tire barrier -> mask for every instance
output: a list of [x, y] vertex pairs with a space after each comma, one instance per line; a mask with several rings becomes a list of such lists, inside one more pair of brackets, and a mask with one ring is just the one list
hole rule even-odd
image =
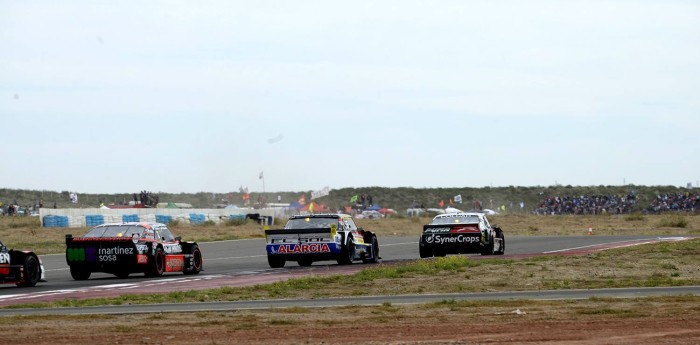
[[246, 215], [244, 214], [233, 214], [228, 216], [229, 220], [236, 221], [241, 221], [241, 222], [246, 220]]
[[43, 217], [43, 226], [46, 227], [68, 227], [69, 223], [69, 219], [68, 216], [47, 215]]
[[86, 226], [88, 227], [92, 227], [106, 223], [103, 215], [86, 215], [85, 218]]
[[211, 222], [218, 224], [231, 220], [239, 221], [244, 223], [248, 218], [262, 225], [272, 225], [276, 216], [285, 218], [289, 215], [275, 210], [259, 209], [238, 209], [234, 210], [222, 209], [102, 209], [94, 208], [56, 209], [42, 208], [39, 213], [43, 228], [62, 227], [74, 228], [85, 227], [89, 228], [103, 224], [129, 222], [156, 222], [166, 224], [176, 221], [194, 224], [201, 224]]
[[128, 214], [130, 215], [124, 214], [126, 215], [122, 215], [122, 222], [140, 222], [138, 214]]
[[203, 214], [190, 213], [189, 215], [189, 219], [191, 224], [196, 224], [196, 225], [204, 223], [206, 219], [206, 216]]
[[168, 224], [172, 222], [173, 218], [172, 216], [168, 215], [155, 215], [155, 221], [159, 223]]

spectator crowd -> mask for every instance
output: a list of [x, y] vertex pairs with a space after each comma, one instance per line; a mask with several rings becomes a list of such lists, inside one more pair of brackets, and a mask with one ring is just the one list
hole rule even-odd
[[616, 214], [631, 213], [637, 203], [637, 197], [631, 193], [629, 195], [623, 196], [618, 195], [566, 196], [562, 197], [558, 196], [552, 197], [546, 197], [540, 200], [538, 205], [532, 213], [540, 215], [567, 215], [571, 214], [580, 215], [595, 215], [607, 213]]
[[144, 190], [139, 193], [140, 194], [133, 193], [133, 197], [134, 203], [140, 203], [146, 206], [152, 207], [156, 207], [156, 206], [159, 202], [159, 196], [149, 191]]
[[657, 195], [656, 199], [645, 209], [645, 212], [650, 213], [658, 213], [670, 211], [678, 211], [697, 212], [700, 208], [700, 195], [690, 192], [686, 192], [684, 193], [670, 193]]

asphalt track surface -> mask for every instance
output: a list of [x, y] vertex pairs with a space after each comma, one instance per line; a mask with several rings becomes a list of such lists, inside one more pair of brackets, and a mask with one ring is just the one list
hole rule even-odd
[[[312, 274], [345, 274], [352, 273], [370, 266], [363, 264], [340, 266], [331, 261], [319, 262], [308, 268], [290, 262], [282, 269], [270, 269], [267, 263], [264, 239], [252, 239], [218, 242], [200, 243], [204, 259], [204, 271], [199, 275], [167, 274], [159, 278], [146, 278], [141, 274], [135, 274], [125, 279], [120, 279], [108, 274], [94, 273], [88, 281], [75, 281], [71, 277], [63, 254], [41, 256], [46, 273], [46, 282], [39, 283], [36, 287], [20, 289], [8, 284], [0, 287], [0, 307], [16, 304], [38, 302], [67, 298], [107, 297], [130, 293], [165, 293], [171, 291], [221, 287], [226, 286], [241, 286], [272, 282]], [[520, 292], [509, 295], [501, 293], [443, 295], [401, 296], [380, 296], [345, 299], [230, 302], [160, 305], [149, 307], [158, 311], [191, 309], [196, 310], [213, 310], [245, 308], [265, 308], [277, 306], [325, 306], [349, 304], [413, 303], [423, 303], [435, 300], [447, 299], [492, 298], [542, 298], [546, 299], [585, 298], [592, 296], [618, 296], [622, 297], [651, 295], [700, 294], [700, 287], [678, 288], [586, 290], [569, 290], [546, 292]], [[681, 237], [637, 236], [574, 236], [510, 237], [506, 239], [506, 255], [498, 258], [523, 257], [555, 253], [582, 253], [610, 248], [677, 239]], [[383, 263], [398, 263], [402, 261], [419, 259], [418, 248], [418, 236], [412, 237], [379, 237], [380, 253]], [[148, 306], [124, 306], [120, 307], [84, 308], [61, 308], [53, 311], [43, 309], [43, 313], [103, 313], [148, 312]], [[0, 315], [42, 313], [42, 309], [26, 310], [1, 310]]]

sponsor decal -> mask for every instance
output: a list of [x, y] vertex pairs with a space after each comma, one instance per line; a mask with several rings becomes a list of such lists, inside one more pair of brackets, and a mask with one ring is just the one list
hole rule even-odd
[[98, 250], [98, 254], [101, 255], [133, 255], [134, 253], [133, 248], [127, 247], [112, 247], [110, 248], [99, 248]]
[[450, 232], [450, 228], [448, 227], [440, 227], [436, 228], [429, 228], [424, 230], [424, 233], [429, 234], [437, 234], [448, 233]]
[[97, 249], [93, 247], [87, 247], [89, 248], [85, 248], [85, 253], [84, 260], [86, 261], [93, 262], [97, 261]]
[[432, 234], [424, 237], [425, 242], [429, 244], [438, 244], [461, 243], [478, 243], [481, 239], [479, 237], [471, 236], [466, 236], [461, 234], [457, 236], [444, 236]]
[[67, 254], [66, 252], [67, 257], [67, 261], [85, 261], [85, 248], [67, 248]]
[[331, 252], [329, 245], [325, 243], [321, 244], [320, 243], [316, 244], [285, 244], [279, 245], [276, 250], [273, 246], [272, 253], [277, 254], [286, 254], [309, 253], [327, 253]]
[[147, 246], [143, 244], [138, 244], [136, 245], [137, 251], [138, 253], [142, 254], [147, 252]]
[[165, 270], [167, 272], [178, 272], [183, 270], [184, 264], [184, 256], [182, 255], [175, 255], [173, 256], [168, 256], [167, 255], [165, 265], [166, 263]]
[[144, 254], [137, 254], [137, 263], [140, 264], [147, 264], [148, 262], [148, 256]]
[[165, 244], [164, 242], [163, 246], [164, 252], [167, 254], [177, 254], [182, 253], [182, 248], [180, 244]]
[[0, 264], [10, 264], [10, 257], [9, 253], [0, 253]]
[[[114, 247], [100, 248], [97, 251], [97, 261], [104, 262], [117, 262], [118, 256], [125, 255], [134, 255], [134, 248], [130, 247]], [[89, 255], [86, 253], [86, 257]], [[95, 249], [93, 248], [87, 248], [90, 249]]]

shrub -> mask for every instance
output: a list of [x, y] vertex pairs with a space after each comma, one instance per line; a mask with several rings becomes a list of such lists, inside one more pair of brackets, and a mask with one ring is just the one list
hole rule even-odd
[[633, 213], [625, 216], [624, 219], [626, 221], [642, 221], [645, 219], [643, 215], [640, 213]]
[[663, 218], [658, 222], [657, 226], [660, 227], [665, 227], [686, 228], [688, 225], [688, 221], [684, 216], [677, 214], [673, 214], [675, 215], [670, 215]]
[[246, 224], [247, 223], [247, 219], [243, 218], [229, 218], [224, 222], [225, 226], [241, 226]]

